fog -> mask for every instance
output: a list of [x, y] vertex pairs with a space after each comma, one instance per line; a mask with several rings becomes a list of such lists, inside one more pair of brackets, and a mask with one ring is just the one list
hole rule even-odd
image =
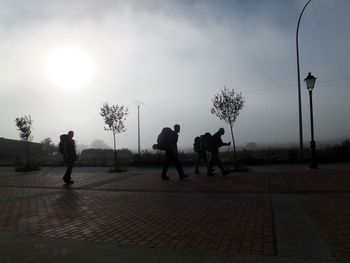
[[[207, 132], [216, 132], [221, 126], [227, 130], [223, 140], [230, 140], [229, 127], [210, 112], [213, 96], [225, 86], [243, 94], [246, 103], [234, 126], [234, 132], [237, 145], [243, 146], [252, 141], [260, 145], [297, 144], [299, 140], [295, 34], [298, 17], [306, 1], [252, 1], [170, 1], [92, 1], [38, 1], [0, 0], [0, 137], [20, 139], [13, 120], [17, 117], [30, 114], [34, 121], [32, 135], [37, 143], [48, 136], [57, 144], [60, 135], [74, 129], [77, 143], [90, 146], [94, 140], [101, 140], [109, 146], [113, 145], [112, 133], [104, 130], [104, 124], [99, 112], [103, 103], [126, 105], [130, 113], [126, 121], [127, 132], [117, 135], [117, 148], [137, 149], [137, 106], [133, 103], [136, 99], [145, 103], [140, 107], [141, 131], [141, 149], [150, 148], [164, 126], [172, 127], [176, 122], [182, 126], [178, 145], [183, 148], [191, 147], [194, 137]], [[315, 138], [317, 142], [337, 141], [349, 138], [350, 56], [349, 48], [350, 4], [349, 0], [313, 0], [306, 9], [301, 22], [299, 36], [301, 79], [305, 78], [309, 71], [318, 78], [313, 92], [314, 110]], [[306, 88], [302, 85], [303, 128], [305, 143], [310, 140], [309, 98]], [[70, 57], [66, 57], [54, 67], [50, 67], [50, 60], [55, 52], [71, 49]], [[57, 78], [50, 77], [49, 71]], [[88, 65], [90, 70], [83, 70]]]

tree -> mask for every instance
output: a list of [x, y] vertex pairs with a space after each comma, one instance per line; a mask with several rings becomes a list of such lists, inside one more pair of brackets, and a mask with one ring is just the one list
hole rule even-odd
[[107, 131], [112, 131], [113, 135], [114, 149], [114, 163], [116, 164], [117, 153], [116, 148], [116, 134], [118, 134], [126, 131], [126, 129], [124, 123], [128, 114], [128, 108], [123, 105], [119, 106], [118, 104], [116, 105], [109, 106], [108, 103], [104, 103], [102, 107], [99, 109], [101, 110], [100, 114], [104, 120], [106, 126], [103, 128]]
[[249, 151], [256, 151], [258, 148], [257, 144], [254, 142], [248, 142], [246, 145], [246, 149]]
[[57, 151], [58, 150], [56, 145], [53, 143], [51, 138], [49, 137], [41, 141], [41, 143], [43, 147], [44, 152], [50, 156], [54, 155]]
[[213, 106], [211, 109], [211, 113], [214, 114], [222, 120], [230, 125], [231, 134], [233, 143], [234, 153], [234, 158], [236, 162], [237, 160], [236, 147], [233, 132], [233, 126], [238, 116], [240, 111], [243, 107], [245, 102], [244, 98], [241, 94], [234, 91], [234, 89], [228, 89], [225, 87], [220, 93], [216, 94], [212, 100]]
[[99, 139], [95, 139], [91, 144], [90, 148], [97, 149], [111, 149], [111, 147], [107, 145], [104, 141]]
[[17, 130], [21, 133], [19, 134], [21, 139], [22, 140], [26, 142], [26, 147], [27, 163], [29, 163], [30, 158], [29, 147], [29, 143], [32, 139], [33, 137], [31, 136], [32, 124], [33, 122], [30, 115], [26, 116], [20, 117], [17, 117], [15, 120], [15, 124], [16, 122]]

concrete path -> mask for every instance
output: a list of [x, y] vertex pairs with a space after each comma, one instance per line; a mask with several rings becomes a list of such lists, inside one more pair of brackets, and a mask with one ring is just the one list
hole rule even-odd
[[127, 173], [110, 174], [103, 168], [75, 168], [73, 172], [75, 183], [72, 187], [63, 187], [61, 179], [63, 168], [47, 168], [31, 173], [15, 173], [9, 168], [0, 168], [0, 262], [342, 262], [350, 259], [350, 207], [339, 205], [350, 200], [350, 164], [323, 166], [317, 171], [310, 171], [302, 166], [281, 166], [255, 167], [245, 173], [231, 173], [228, 178], [191, 175], [188, 182], [179, 181], [174, 171], [169, 172], [170, 181], [160, 181], [158, 169], [130, 168]]

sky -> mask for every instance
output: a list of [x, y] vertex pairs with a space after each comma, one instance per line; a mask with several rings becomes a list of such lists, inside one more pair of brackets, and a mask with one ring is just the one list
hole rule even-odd
[[[150, 149], [162, 128], [180, 124], [179, 148], [191, 148], [195, 137], [206, 132], [215, 133], [221, 126], [227, 130], [222, 140], [230, 141], [229, 126], [211, 114], [212, 97], [226, 87], [242, 93], [246, 103], [233, 127], [237, 146], [244, 146], [249, 142], [254, 142], [258, 145], [299, 144], [299, 130], [295, 36], [299, 14], [307, 1], [301, 0], [222, 0], [218, 1], [204, 0], [102, 0], [65, 0], [57, 1], [35, 0], [0, 0], [0, 138], [19, 139], [14, 120], [18, 117], [30, 114], [33, 120], [33, 142], [39, 142], [48, 136], [57, 144], [60, 135], [73, 129], [77, 143], [89, 147], [94, 140], [101, 140], [110, 146], [114, 145], [112, 133], [105, 131], [100, 109], [103, 103], [126, 105], [129, 109], [129, 114], [125, 123], [127, 131], [117, 135], [117, 148], [137, 149], [137, 107], [134, 101], [143, 101], [140, 110], [141, 149]], [[350, 92], [350, 0], [313, 0], [306, 9], [301, 21], [299, 32], [300, 68], [302, 81], [310, 71], [317, 79], [313, 93], [315, 136], [316, 142], [339, 141], [350, 138], [349, 104]], [[303, 137], [307, 148], [310, 139], [309, 94], [302, 82]]]

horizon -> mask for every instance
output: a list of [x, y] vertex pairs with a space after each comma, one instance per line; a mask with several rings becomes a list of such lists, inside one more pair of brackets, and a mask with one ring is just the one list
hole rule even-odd
[[[255, 151], [271, 149], [299, 149], [299, 143], [297, 142], [293, 143], [291, 142], [287, 143], [265, 144], [256, 144], [257, 147]], [[328, 147], [332, 147], [336, 145], [339, 145], [346, 141], [350, 141], [350, 138], [340, 138], [337, 140], [329, 140], [321, 141], [317, 142], [317, 147], [321, 149]], [[101, 147], [90, 145], [79, 144], [77, 141], [77, 152], [81, 153], [83, 150], [90, 149], [113, 150], [113, 146], [105, 145]], [[189, 153], [193, 152], [193, 145], [189, 145], [191, 146], [179, 147], [179, 150], [184, 152]], [[126, 147], [120, 148], [117, 147], [117, 150], [125, 150], [123, 149], [129, 150], [133, 153], [137, 153], [138, 151], [137, 147], [135, 148]], [[232, 146], [225, 146], [220, 150], [223, 152], [228, 152], [228, 151], [232, 152], [233, 150]], [[146, 148], [141, 149], [141, 151], [155, 152], [160, 150], [154, 150], [151, 146]], [[236, 145], [237, 150], [240, 151], [248, 148], [246, 143], [246, 145]], [[18, 139], [12, 139], [0, 137], [0, 139], [19, 141], [25, 141]], [[41, 142], [29, 141], [32, 143], [41, 144]], [[310, 142], [304, 141], [304, 145], [306, 145]], [[55, 146], [59, 145], [53, 142]], [[95, 141], [99, 141], [104, 142], [100, 140], [94, 140]], [[304, 149], [308, 149], [307, 145]], [[256, 143], [254, 142], [247, 142], [250, 143]]]

